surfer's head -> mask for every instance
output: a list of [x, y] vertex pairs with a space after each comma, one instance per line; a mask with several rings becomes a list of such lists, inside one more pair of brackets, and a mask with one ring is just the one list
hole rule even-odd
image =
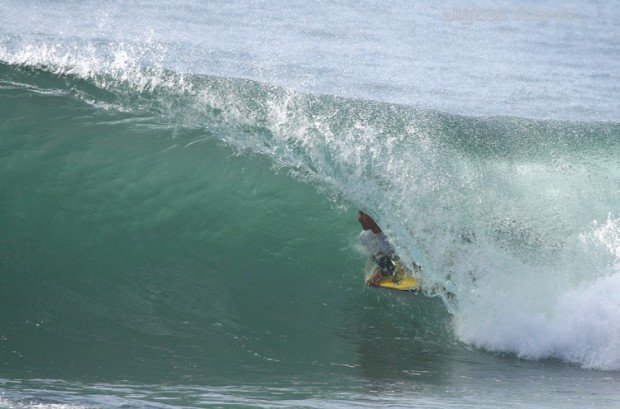
[[360, 210], [358, 214], [358, 220], [362, 226], [363, 230], [371, 230], [375, 233], [379, 233], [382, 231], [381, 230], [377, 224], [372, 218], [371, 216], [364, 212]]

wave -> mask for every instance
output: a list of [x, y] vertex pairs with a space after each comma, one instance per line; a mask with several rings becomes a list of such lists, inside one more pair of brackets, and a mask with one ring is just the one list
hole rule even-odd
[[[77, 53], [47, 46], [0, 52], [0, 90], [5, 105], [15, 100], [24, 112], [15, 111], [33, 131], [30, 139], [14, 124], [4, 125], [3, 185], [13, 183], [3, 202], [5, 224], [10, 221], [15, 233], [4, 238], [10, 245], [4, 254], [26, 254], [30, 244], [15, 245], [24, 220], [37, 220], [48, 229], [47, 241], [72, 227], [94, 231], [96, 239], [87, 239], [100, 258], [121, 257], [107, 268], [111, 277], [94, 278], [97, 289], [128, 280], [119, 275], [119, 265], [132, 265], [128, 270], [159, 269], [124, 238], [155, 231], [149, 250], [174, 248], [176, 269], [193, 263], [213, 269], [212, 275], [231, 269], [226, 261], [236, 257], [231, 248], [245, 240], [257, 242], [275, 219], [290, 226], [269, 237], [289, 239], [270, 243], [249, 262], [238, 265], [233, 271], [257, 269], [265, 273], [287, 260], [304, 260], [320, 271], [344, 271], [361, 256], [349, 248], [342, 257], [342, 232], [353, 229], [333, 205], [364, 209], [376, 217], [406, 264], [421, 263], [426, 294], [441, 296], [453, 317], [454, 332], [460, 340], [489, 350], [508, 352], [530, 359], [557, 358], [591, 368], [620, 370], [620, 306], [617, 299], [620, 249], [619, 232], [620, 125], [614, 122], [586, 123], [507, 117], [466, 117], [409, 106], [302, 93], [248, 80], [174, 72], [154, 63], [143, 64], [144, 52], [119, 44], [102, 53], [100, 49]], [[146, 286], [129, 282], [112, 300], [123, 305], [135, 300], [155, 309], [148, 297], [159, 298], [170, 276], [161, 272], [163, 278]], [[215, 281], [217, 289], [207, 290], [213, 304], [226, 311], [231, 295], [224, 282]], [[303, 277], [293, 274], [294, 295], [306, 294], [319, 304], [323, 297]], [[170, 320], [150, 323], [147, 332], [183, 334], [188, 330]], [[58, 158], [64, 158], [65, 168], [55, 168], [51, 186], [33, 179]], [[105, 126], [103, 141], [68, 130]], [[123, 203], [117, 211], [96, 206], [111, 192]], [[190, 301], [181, 306], [171, 303], [167, 313], [181, 317], [193, 308]], [[30, 262], [41, 262], [49, 243], [40, 239]], [[41, 199], [58, 203], [41, 216], [33, 202]], [[280, 169], [320, 191], [321, 195], [276, 173]], [[233, 207], [225, 196], [246, 197], [252, 206]], [[328, 243], [323, 243], [311, 226], [317, 224], [328, 229]], [[183, 245], [189, 241], [216, 248], [218, 254]], [[87, 316], [109, 318], [107, 303]], [[283, 205], [297, 202], [300, 196], [309, 203], [298, 211]], [[174, 284], [200, 298], [198, 291], [175, 279]], [[212, 328], [218, 322], [213, 314], [199, 322]], [[75, 220], [63, 212], [75, 212], [96, 221]], [[72, 255], [54, 250], [65, 266]], [[200, 283], [195, 264], [188, 283]], [[79, 186], [73, 201], [68, 193], [71, 182]], [[256, 231], [238, 226], [244, 222], [261, 226]], [[263, 207], [259, 217], [248, 220], [256, 206]], [[456, 296], [449, 300], [440, 289], [449, 288]], [[279, 305], [289, 298], [272, 297], [269, 302]], [[5, 263], [4, 269], [15, 272], [19, 264]], [[17, 288], [21, 279], [15, 275], [9, 288]], [[224, 156], [227, 148], [242, 156]], [[338, 293], [316, 285], [337, 299]], [[80, 298], [80, 291], [74, 288], [69, 294]], [[156, 205], [161, 201], [169, 204], [168, 210]], [[208, 213], [209, 223], [197, 222]], [[47, 111], [58, 98], [61, 105]], [[73, 245], [84, 236], [75, 233]], [[31, 106], [33, 99], [46, 109]], [[111, 136], [116, 128], [124, 137]], [[45, 137], [52, 126], [54, 138]], [[13, 172], [24, 165], [28, 172]]]

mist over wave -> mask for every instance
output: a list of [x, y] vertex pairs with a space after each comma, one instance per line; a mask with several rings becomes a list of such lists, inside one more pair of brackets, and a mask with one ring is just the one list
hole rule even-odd
[[[214, 1], [202, 4], [182, 0], [158, 1], [128, 5], [120, 0], [93, 1], [67, 8], [67, 3], [5, 0], [0, 18], [0, 49], [12, 56], [29, 54], [36, 60], [54, 53], [78, 71], [112, 61], [117, 68], [126, 63], [162, 67], [177, 72], [247, 78], [300, 91], [423, 106], [443, 111], [468, 115], [496, 115], [589, 121], [618, 120], [617, 56], [619, 52], [617, 24], [619, 10], [614, 2], [548, 2], [544, 4], [525, 4], [510, 1], [480, 4], [454, 0], [441, 4], [391, 0], [383, 8], [370, 1], [315, 2], [312, 6], [285, 6], [278, 0], [250, 3], [243, 1]], [[80, 56], [91, 56], [85, 67]]]

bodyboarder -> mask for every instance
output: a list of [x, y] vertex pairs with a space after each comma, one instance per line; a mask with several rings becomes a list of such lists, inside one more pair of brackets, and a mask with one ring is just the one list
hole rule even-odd
[[360, 234], [360, 240], [378, 266], [374, 271], [372, 275], [366, 282], [368, 286], [378, 286], [383, 277], [394, 277], [395, 269], [394, 260], [396, 256], [395, 252], [384, 233], [370, 215], [360, 210], [358, 214], [358, 218], [363, 230]]

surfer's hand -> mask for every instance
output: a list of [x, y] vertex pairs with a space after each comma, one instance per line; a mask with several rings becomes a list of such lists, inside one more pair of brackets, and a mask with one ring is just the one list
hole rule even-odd
[[367, 280], [366, 284], [369, 286], [378, 286], [381, 280], [381, 271], [378, 267], [374, 272], [370, 279]]

